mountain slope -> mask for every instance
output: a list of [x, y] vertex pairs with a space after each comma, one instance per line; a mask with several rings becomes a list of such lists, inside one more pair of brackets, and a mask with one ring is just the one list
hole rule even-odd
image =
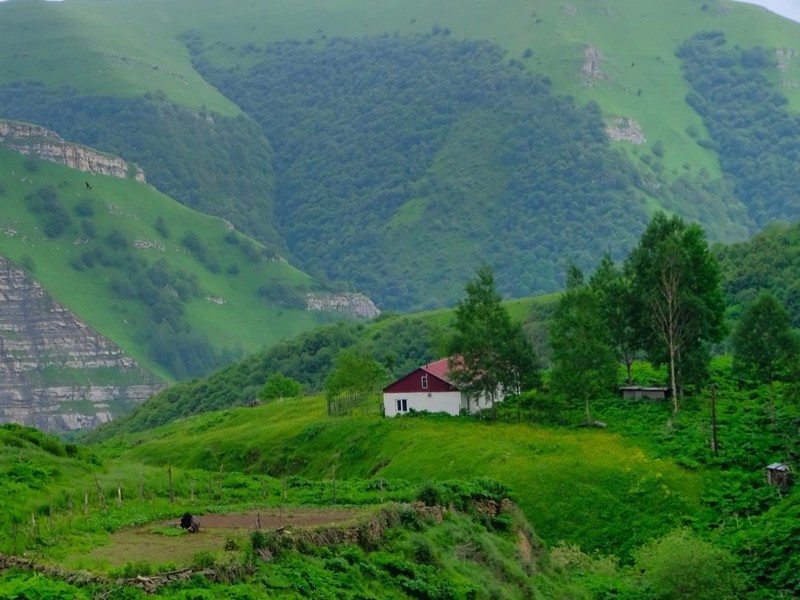
[[[17, 0], [0, 6], [9, 58], [0, 61], [0, 114], [47, 124], [69, 138], [119, 154], [145, 168], [154, 185], [188, 205], [225, 218], [321, 278], [335, 279], [376, 296], [382, 306], [404, 309], [447, 305], [455, 299], [461, 282], [481, 261], [494, 265], [502, 291], [516, 296], [559, 288], [568, 261], [590, 269], [604, 250], [621, 257], [641, 230], [649, 212], [659, 207], [702, 222], [712, 239], [739, 241], [772, 218], [795, 218], [795, 209], [761, 211], [762, 202], [746, 191], [758, 185], [756, 172], [737, 179], [713, 122], [685, 97], [698, 92], [680, 48], [689, 38], [703, 31], [723, 30], [728, 51], [746, 53], [761, 43], [766, 60], [750, 67], [761, 76], [759, 91], [782, 96], [789, 116], [800, 107], [797, 25], [748, 5], [726, 1], [662, 3], [627, 0], [610, 5], [583, 0], [566, 5], [540, 6], [517, 0], [499, 6], [484, 0], [425, 2], [391, 0], [378, 7], [364, 0], [251, 3], [239, 0], [221, 5], [208, 1], [73, 2], [38, 5]], [[59, 58], [47, 39], [58, 41], [73, 55], [85, 59], [86, 69], [58, 68]], [[760, 114], [747, 112], [747, 128], [758, 129]], [[776, 190], [790, 185], [790, 173], [777, 176]], [[740, 97], [748, 107], [758, 106], [758, 93]], [[28, 45], [23, 32], [35, 31], [39, 46]], [[794, 125], [779, 134], [793, 140], [800, 136]]]
[[131, 354], [146, 368], [167, 379], [203, 373], [244, 351], [250, 352], [319, 323], [324, 314], [305, 311], [304, 293], [319, 288], [311, 278], [286, 263], [278, 255], [235, 231], [220, 219], [195, 213], [134, 179], [87, 174], [0, 148], [0, 193], [4, 207], [0, 237], [0, 253], [17, 264], [23, 265], [55, 298]]

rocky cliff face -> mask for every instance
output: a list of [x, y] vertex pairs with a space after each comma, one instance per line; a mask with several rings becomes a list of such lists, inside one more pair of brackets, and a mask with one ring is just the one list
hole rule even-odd
[[370, 318], [378, 316], [380, 312], [371, 299], [362, 294], [356, 293], [343, 293], [339, 294], [327, 293], [308, 293], [306, 296], [306, 309], [312, 311], [321, 311], [340, 312], [352, 316]]
[[23, 271], [0, 257], [0, 422], [15, 422], [53, 432], [95, 427], [130, 409], [132, 404], [142, 402], [164, 387], [141, 369], [136, 362], [53, 299]]
[[122, 178], [133, 176], [137, 181], [146, 182], [145, 175], [138, 167], [133, 167], [121, 158], [101, 153], [87, 147], [67, 142], [54, 132], [35, 125], [10, 121], [0, 121], [0, 145], [14, 151], [64, 165], [85, 172], [112, 176]]

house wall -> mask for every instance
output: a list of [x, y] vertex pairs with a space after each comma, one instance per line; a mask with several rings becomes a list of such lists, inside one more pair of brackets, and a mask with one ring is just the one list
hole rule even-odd
[[[457, 417], [461, 410], [468, 410], [472, 415], [482, 410], [487, 410], [491, 408], [491, 401], [487, 398], [482, 396], [479, 400], [473, 399], [468, 402], [467, 396], [458, 391], [450, 391], [448, 392], [419, 392], [397, 393], [384, 392], [384, 414], [388, 417], [393, 417], [405, 413], [397, 411], [397, 400], [406, 400], [407, 412], [411, 410], [432, 412], [444, 412]], [[503, 397], [499, 397], [495, 402], [501, 402]]]
[[457, 416], [462, 405], [462, 394], [458, 391], [450, 391], [437, 393], [419, 392], [398, 393], [390, 392], [384, 393], [384, 402], [385, 416], [392, 417], [405, 413], [398, 413], [397, 408], [397, 400], [406, 399], [408, 410], [435, 412], [445, 412], [452, 415]]
[[[491, 409], [491, 401], [489, 397], [484, 395], [476, 399], [468, 399], [467, 395], [461, 394], [461, 407], [465, 410], [469, 410], [470, 414], [475, 414], [482, 410], [486, 410]], [[498, 392], [495, 402], [496, 403], [502, 402], [504, 398], [503, 392]]]

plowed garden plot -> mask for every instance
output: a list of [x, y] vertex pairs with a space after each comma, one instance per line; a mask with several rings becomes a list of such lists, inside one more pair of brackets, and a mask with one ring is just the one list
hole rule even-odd
[[256, 512], [196, 515], [201, 527], [198, 533], [191, 534], [178, 529], [179, 516], [172, 520], [119, 531], [111, 535], [108, 544], [94, 549], [81, 557], [71, 556], [71, 561], [94, 564], [106, 568], [120, 567], [128, 563], [144, 562], [154, 565], [167, 564], [182, 567], [190, 565], [194, 556], [200, 552], [222, 553], [226, 548], [246, 548], [251, 532], [259, 528], [267, 531], [285, 527], [298, 528], [345, 524], [353, 521], [364, 512], [353, 509], [296, 508], [272, 509]]

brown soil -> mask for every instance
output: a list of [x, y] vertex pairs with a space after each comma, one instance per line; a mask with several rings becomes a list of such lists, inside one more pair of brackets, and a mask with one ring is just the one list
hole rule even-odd
[[[195, 515], [202, 529], [246, 529], [250, 530], [263, 529], [277, 529], [283, 527], [309, 527], [342, 523], [353, 519], [359, 515], [360, 511], [349, 509], [270, 509], [258, 512]], [[162, 523], [162, 525], [169, 525], [177, 523], [179, 519]]]
[[259, 527], [266, 531], [282, 528], [309, 528], [328, 525], [339, 525], [354, 521], [363, 512], [354, 509], [295, 508], [267, 509], [258, 512], [195, 515], [200, 524], [199, 532], [174, 535], [164, 535], [164, 527], [178, 527], [180, 516], [171, 520], [119, 531], [111, 535], [107, 545], [95, 548], [89, 553], [69, 556], [63, 563], [69, 568], [79, 568], [97, 572], [131, 563], [145, 562], [155, 566], [167, 564], [177, 567], [191, 566], [193, 557], [200, 552], [220, 554], [233, 543], [234, 547], [245, 548], [249, 542], [249, 533]]

